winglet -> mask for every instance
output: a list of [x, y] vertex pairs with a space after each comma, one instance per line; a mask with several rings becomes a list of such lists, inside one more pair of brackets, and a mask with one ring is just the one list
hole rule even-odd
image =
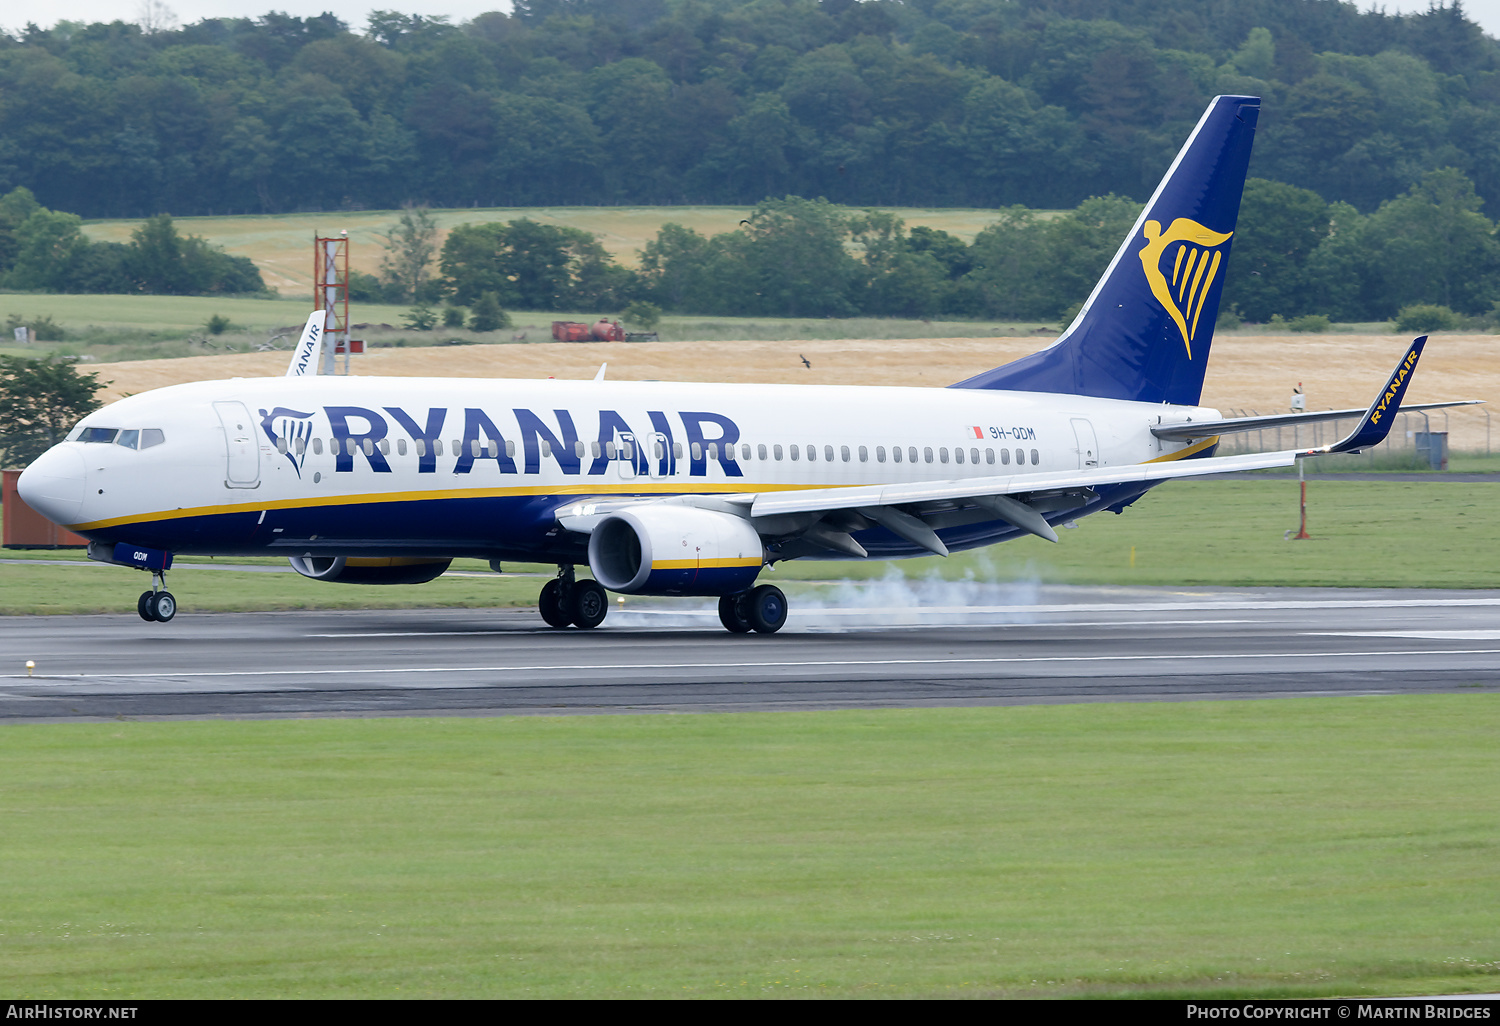
[[1395, 413], [1399, 410], [1428, 337], [1420, 336], [1415, 339], [1396, 367], [1386, 384], [1354, 431], [1343, 439], [1331, 445], [1307, 451], [1299, 456], [1308, 456], [1355, 451], [1374, 446], [1385, 440], [1391, 428]]
[[327, 311], [323, 310], [315, 310], [308, 318], [287, 370], [286, 376], [293, 377], [317, 374]]

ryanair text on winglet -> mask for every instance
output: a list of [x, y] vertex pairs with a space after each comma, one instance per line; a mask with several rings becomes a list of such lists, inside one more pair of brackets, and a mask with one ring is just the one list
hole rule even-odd
[[1417, 350], [1412, 349], [1408, 353], [1392, 378], [1385, 393], [1371, 415], [1371, 423], [1378, 424], [1389, 403], [1400, 393], [1402, 386], [1409, 375], [1417, 360], [1418, 356]]

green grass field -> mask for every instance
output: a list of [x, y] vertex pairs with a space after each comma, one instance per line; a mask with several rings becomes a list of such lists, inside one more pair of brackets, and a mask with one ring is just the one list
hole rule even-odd
[[1500, 984], [1500, 944], [1493, 909], [1500, 869], [1494, 810], [1500, 802], [1500, 701], [1477, 690], [1474, 695], [778, 714], [80, 724], [5, 727], [0, 752], [0, 851], [8, 893], [0, 913], [0, 990], [14, 998], [829, 996], [1311, 996], [1495, 990]]
[[[890, 562], [790, 562], [762, 575], [762, 581], [781, 584], [795, 597], [817, 587], [806, 582], [879, 579], [894, 571], [910, 578], [1120, 585], [1500, 588], [1500, 567], [1482, 554], [1500, 551], [1500, 486], [1488, 483], [1316, 480], [1308, 483], [1310, 541], [1290, 542], [1283, 535], [1297, 526], [1298, 482], [1289, 478], [1256, 478], [1233, 481], [1183, 481], [1164, 484], [1120, 516], [1100, 514], [1080, 520], [1077, 530], [1062, 530], [1057, 546], [1031, 537], [967, 553]], [[536, 578], [490, 576], [482, 562], [456, 560], [453, 569], [484, 576], [447, 576], [421, 586], [368, 587], [315, 582], [296, 575], [184, 569], [171, 572], [170, 587], [184, 611], [296, 609], [526, 606], [533, 604], [541, 584]], [[0, 564], [0, 614], [130, 611], [149, 579], [143, 573], [95, 564], [72, 567]], [[0, 550], [9, 559], [84, 559], [79, 550]], [[547, 567], [518, 565], [506, 570], [545, 572]]]

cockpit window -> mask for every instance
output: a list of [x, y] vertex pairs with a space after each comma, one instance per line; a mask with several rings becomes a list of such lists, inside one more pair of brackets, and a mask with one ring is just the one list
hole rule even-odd
[[120, 431], [115, 439], [115, 444], [132, 449], [137, 449], [140, 432], [135, 429], [127, 429]]
[[115, 428], [91, 427], [84, 429], [79, 436], [79, 440], [86, 443], [109, 443], [114, 441], [118, 432]]
[[146, 449], [164, 443], [164, 434], [162, 429], [152, 429], [148, 428], [140, 431], [139, 449]]

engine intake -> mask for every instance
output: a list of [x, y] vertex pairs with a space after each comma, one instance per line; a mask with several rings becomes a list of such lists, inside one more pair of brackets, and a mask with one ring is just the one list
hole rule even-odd
[[600, 521], [591, 534], [588, 547], [589, 563], [594, 578], [610, 590], [631, 594], [692, 595], [722, 596], [749, 589], [764, 564], [764, 547], [757, 532], [747, 521], [729, 514], [686, 507], [666, 505], [616, 513]]
[[426, 583], [443, 574], [451, 563], [451, 559], [335, 557], [289, 556], [290, 565], [301, 575], [316, 580], [340, 583], [375, 585]]

